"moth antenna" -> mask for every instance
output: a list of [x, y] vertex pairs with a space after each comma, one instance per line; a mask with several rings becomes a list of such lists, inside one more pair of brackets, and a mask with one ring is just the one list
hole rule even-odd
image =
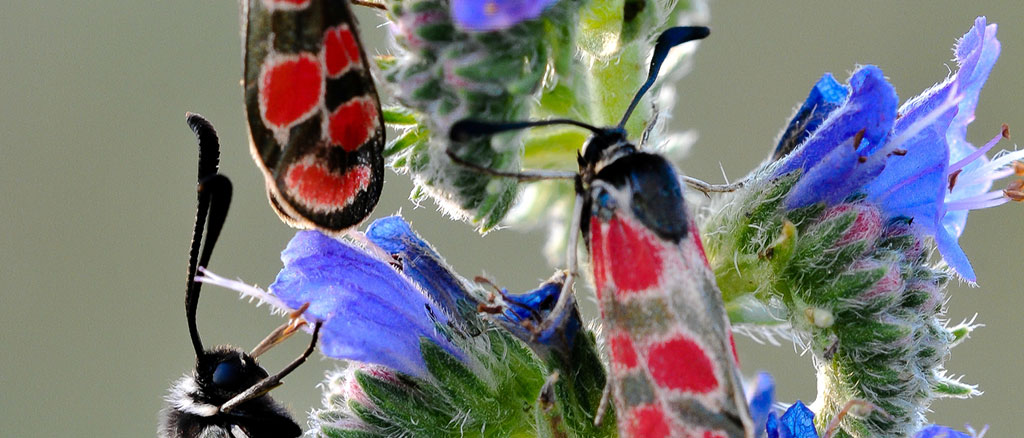
[[361, 0], [351, 0], [351, 3], [358, 6], [361, 6], [384, 11], [388, 11], [385, 5], [381, 3], [373, 1]]
[[699, 26], [685, 26], [681, 27], [673, 27], [663, 32], [659, 37], [652, 56], [648, 78], [638, 91], [631, 102], [617, 128], [623, 128], [640, 100], [651, 87], [657, 78], [659, 71], [669, 52], [675, 46], [691, 41], [702, 39], [708, 36], [710, 32], [709, 27]]
[[576, 172], [549, 170], [527, 170], [516, 172], [498, 170], [476, 164], [460, 157], [450, 149], [446, 149], [446, 154], [453, 163], [471, 169], [476, 172], [487, 175], [510, 178], [525, 182], [542, 180], [561, 179], [571, 180], [575, 178], [577, 174]]
[[[232, 194], [232, 185], [227, 177], [218, 173], [220, 151], [218, 137], [211, 123], [198, 114], [186, 113], [187, 123], [196, 135], [199, 151], [197, 194], [198, 201], [195, 221], [189, 255], [185, 298], [186, 316], [192, 343], [197, 356], [201, 355], [204, 350], [196, 322], [196, 316], [201, 287], [201, 283], [195, 282], [196, 271], [200, 267], [206, 268], [226, 217]], [[204, 227], [206, 232], [204, 241]]]
[[461, 142], [483, 137], [491, 136], [499, 133], [535, 127], [564, 124], [580, 127], [591, 131], [596, 134], [602, 134], [604, 130], [589, 124], [575, 120], [567, 119], [555, 119], [535, 121], [527, 121], [495, 123], [470, 119], [464, 119], [453, 124], [449, 131], [449, 139], [455, 142]]

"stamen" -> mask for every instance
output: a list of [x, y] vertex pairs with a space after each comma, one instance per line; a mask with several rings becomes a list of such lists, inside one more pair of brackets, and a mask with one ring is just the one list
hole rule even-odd
[[951, 193], [957, 181], [958, 176], [959, 176], [963, 169], [958, 169], [950, 174], [949, 176], [948, 191]]
[[199, 270], [202, 275], [196, 276], [196, 281], [204, 283], [211, 284], [235, 291], [244, 296], [257, 299], [262, 303], [267, 303], [274, 307], [275, 312], [289, 313], [293, 310], [284, 303], [280, 298], [265, 291], [256, 286], [247, 284], [240, 281], [226, 279], [200, 266]]
[[854, 137], [853, 142], [853, 146], [854, 150], [860, 149], [859, 148], [861, 143], [866, 132], [866, 128], [863, 128], [857, 132]]
[[987, 143], [983, 146], [949, 167], [949, 172], [959, 171], [972, 162], [983, 156], [1003, 138], [1004, 138], [1003, 132], [1008, 133], [1008, 127], [1004, 124], [1004, 129]]
[[1013, 172], [1016, 176], [1024, 176], [1024, 164], [1020, 161], [1014, 161], [1011, 165]]
[[1019, 179], [1013, 181], [1003, 190], [1003, 194], [1011, 200], [1018, 202], [1024, 201], [1024, 180]]
[[984, 201], [979, 201], [973, 198], [970, 198], [946, 203], [945, 206], [947, 211], [961, 210], [975, 210], [993, 207], [1004, 204], [1011, 200], [1002, 193], [997, 191], [998, 192], [990, 192], [1000, 194], [997, 198]]

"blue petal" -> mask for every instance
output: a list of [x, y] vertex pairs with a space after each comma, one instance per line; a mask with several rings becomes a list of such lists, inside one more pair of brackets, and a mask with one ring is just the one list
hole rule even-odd
[[[960, 67], [956, 77], [964, 94], [963, 100], [959, 103], [958, 112], [947, 132], [947, 140], [950, 149], [949, 162], [953, 164], [977, 150], [966, 138], [967, 125], [973, 120], [979, 94], [999, 55], [1001, 47], [996, 37], [997, 25], [986, 25], [986, 17], [978, 17], [973, 28], [960, 40], [956, 48], [957, 61]], [[982, 194], [991, 189], [992, 181], [988, 179], [982, 179], [972, 184], [957, 184], [952, 192], [946, 196], [947, 200], [963, 199]], [[967, 211], [946, 212], [941, 222], [947, 231], [958, 237], [964, 228], [967, 218]], [[984, 165], [989, 161], [984, 156], [963, 167], [965, 174]]]
[[[879, 204], [889, 217], [904, 216], [913, 218], [915, 222], [930, 232], [934, 232], [947, 183], [946, 171], [948, 160], [948, 152], [944, 139], [945, 125], [940, 130], [927, 127], [902, 145], [906, 155], [890, 157], [883, 171], [865, 189], [869, 201]], [[950, 113], [936, 120], [937, 124], [948, 125], [952, 115]], [[901, 118], [894, 135], [898, 135], [906, 126]]]
[[[789, 194], [785, 206], [790, 209], [797, 208], [820, 202], [831, 204], [839, 202], [858, 191], [881, 172], [885, 164], [885, 154], [872, 152], [880, 148], [893, 124], [897, 97], [894, 90], [877, 67], [865, 66], [855, 72], [850, 81], [852, 91], [850, 98], [825, 121], [821, 128], [814, 132], [807, 141], [783, 161], [775, 172], [776, 175], [803, 168], [804, 173]], [[865, 134], [858, 149], [851, 147], [850, 140], [863, 129]]]
[[[575, 341], [583, 324], [574, 297], [570, 296], [565, 308], [559, 315], [551, 314], [561, 294], [565, 279], [565, 272], [559, 272], [536, 289], [522, 294], [510, 294], [505, 290], [500, 291], [505, 305], [503, 311], [494, 317], [505, 329], [524, 342], [545, 361], [553, 355], [566, 359], [571, 357]], [[537, 331], [544, 324], [544, 330]]]
[[[987, 192], [991, 186], [991, 181], [955, 185], [953, 193], [948, 193], [949, 166], [977, 149], [965, 140], [967, 126], [973, 119], [979, 93], [999, 55], [1000, 45], [995, 37], [996, 25], [986, 25], [985, 17], [978, 17], [974, 26], [958, 43], [956, 53], [959, 69], [955, 75], [904, 104], [900, 111], [903, 115], [894, 130], [895, 137], [915, 122], [933, 112], [948, 99], [950, 91], [955, 91], [959, 100], [956, 107], [941, 115], [925, 129], [900, 146], [908, 152], [905, 156], [892, 158], [877, 179], [866, 187], [868, 199], [881, 205], [890, 217], [903, 216], [913, 218], [916, 224], [935, 237], [937, 247], [949, 266], [967, 281], [976, 282], [975, 273], [956, 240], [964, 228], [967, 218], [967, 211], [946, 212], [945, 203], [950, 200], [967, 198]], [[983, 165], [988, 160], [982, 157], [964, 168], [968, 171]]]
[[966, 281], [973, 283], [977, 281], [976, 275], [966, 255], [958, 243], [957, 238], [946, 231], [944, 227], [936, 230], [935, 237], [936, 246], [945, 262], [956, 271], [958, 275]]
[[428, 374], [419, 347], [421, 338], [427, 338], [462, 359], [462, 353], [437, 331], [437, 327], [445, 325], [448, 319], [416, 286], [389, 265], [374, 258], [356, 248], [315, 231], [300, 231], [282, 253], [283, 268], [269, 290], [291, 308], [297, 308], [308, 302], [307, 317], [325, 322], [321, 330], [321, 352], [330, 357], [380, 364], [410, 375], [423, 377]]
[[[986, 17], [978, 17], [975, 22], [975, 26], [962, 37], [955, 50], [957, 60], [959, 67], [956, 77], [959, 92], [965, 95], [958, 105], [959, 111], [950, 128], [950, 137], [960, 140], [965, 138], [967, 125], [974, 119], [974, 113], [980, 92], [1000, 54], [1001, 46], [996, 38], [997, 24], [986, 25]], [[958, 153], [965, 150], [964, 145], [958, 143], [950, 146]], [[954, 160], [959, 158], [954, 154]]]
[[944, 426], [935, 425], [931, 425], [919, 431], [915, 436], [915, 438], [972, 438], [968, 434], [954, 430]]
[[846, 100], [849, 93], [848, 89], [837, 82], [831, 73], [826, 73], [813, 87], [807, 98], [794, 115], [781, 137], [773, 154], [773, 159], [779, 159], [790, 153], [792, 149], [804, 142], [841, 103]]
[[[974, 117], [973, 112], [977, 102], [978, 93], [992, 67], [999, 50], [993, 27], [988, 50], [978, 45], [985, 39], [980, 35], [986, 32], [984, 18], [979, 18], [974, 28], [960, 42], [957, 51], [960, 70], [952, 77], [906, 102], [900, 109], [901, 115], [893, 134], [897, 136], [917, 121], [937, 110], [950, 97], [949, 93], [955, 90], [959, 103], [936, 119], [925, 129], [899, 147], [907, 151], [907, 156], [893, 158], [881, 176], [868, 187], [869, 199], [882, 205], [890, 215], [912, 217], [932, 233], [937, 227], [947, 189], [947, 167], [953, 162], [975, 150], [964, 138], [966, 126]], [[973, 185], [968, 189], [982, 193], [987, 191], [990, 185], [983, 186]], [[966, 221], [966, 213], [950, 218], [955, 221]]]
[[755, 437], [761, 436], [763, 431], [767, 430], [767, 421], [772, 411], [772, 407], [774, 403], [774, 394], [775, 384], [770, 374], [762, 372], [757, 375], [748, 397], [751, 417], [755, 428]]
[[448, 315], [457, 313], [461, 316], [469, 316], [465, 311], [475, 315], [476, 311], [476, 300], [471, 297], [462, 282], [431, 245], [418, 236], [401, 216], [391, 216], [376, 220], [369, 227], [366, 234], [369, 240], [400, 260], [403, 273], [419, 285], [430, 298]]
[[792, 405], [780, 419], [782, 435], [783, 438], [817, 438], [818, 436], [813, 423], [814, 415], [812, 411], [804, 405], [800, 400]]
[[465, 29], [477, 31], [489, 31], [505, 29], [513, 26], [523, 21], [537, 18], [548, 7], [558, 0], [451, 0], [451, 7], [452, 15], [457, 25]]
[[805, 170], [815, 165], [833, 150], [852, 138], [861, 130], [865, 130], [859, 152], [865, 156], [869, 155], [882, 145], [893, 125], [896, 115], [897, 96], [894, 89], [885, 79], [881, 70], [874, 66], [864, 66], [855, 72], [849, 81], [851, 89], [850, 97], [824, 121], [820, 128], [813, 133], [805, 143], [787, 157], [775, 171], [775, 176], [799, 169]]
[[769, 413], [766, 422], [766, 434], [767, 438], [780, 438], [780, 424], [777, 415], [774, 411]]

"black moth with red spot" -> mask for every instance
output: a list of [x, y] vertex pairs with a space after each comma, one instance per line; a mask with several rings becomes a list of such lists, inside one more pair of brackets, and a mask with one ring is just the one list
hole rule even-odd
[[244, 87], [252, 154], [266, 178], [268, 199], [283, 221], [295, 227], [314, 228], [336, 235], [360, 223], [376, 206], [383, 184], [383, 166], [384, 126], [379, 99], [369, 69], [367, 58], [359, 40], [355, 18], [346, 0], [248, 0], [244, 5], [245, 59]]
[[[542, 171], [511, 173], [481, 168], [448, 151], [454, 161], [487, 174], [529, 180], [557, 177], [574, 180], [576, 195], [574, 223], [567, 249], [568, 286], [575, 271], [576, 237], [581, 234], [588, 249], [603, 329], [610, 346], [609, 393], [614, 408], [620, 438], [642, 438], [687, 436], [753, 438], [755, 429], [742, 391], [727, 314], [713, 274], [707, 262], [693, 218], [688, 215], [679, 175], [664, 156], [641, 151], [628, 140], [624, 126], [643, 95], [651, 88], [671, 48], [709, 35], [707, 27], [675, 27], [662, 32], [655, 45], [647, 81], [642, 85], [617, 126], [601, 128], [570, 119], [498, 123], [462, 119], [451, 127], [450, 136], [454, 142], [526, 128], [553, 125], [574, 125], [593, 132], [578, 156], [579, 172]], [[556, 321], [566, 309], [571, 287], [565, 286], [547, 321]], [[705, 183], [687, 180], [689, 184], [721, 191]]]

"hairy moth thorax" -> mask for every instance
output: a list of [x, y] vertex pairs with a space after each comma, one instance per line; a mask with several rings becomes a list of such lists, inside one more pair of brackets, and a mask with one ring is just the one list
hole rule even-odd
[[197, 358], [196, 366], [191, 375], [186, 375], [176, 382], [167, 398], [169, 406], [165, 412], [160, 432], [160, 437], [199, 437], [217, 430], [226, 437], [298, 437], [302, 431], [288, 412], [268, 395], [262, 395], [240, 404], [230, 412], [221, 412], [219, 407], [267, 377], [268, 373], [248, 354], [237, 348], [229, 346], [220, 346], [205, 352]]

